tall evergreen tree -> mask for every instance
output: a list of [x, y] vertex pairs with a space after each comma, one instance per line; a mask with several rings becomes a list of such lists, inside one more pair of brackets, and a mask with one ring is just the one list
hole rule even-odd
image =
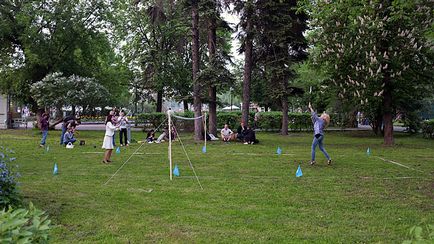
[[290, 86], [290, 80], [294, 80], [295, 74], [293, 67], [294, 64], [307, 58], [307, 54], [305, 50], [307, 47], [307, 41], [303, 35], [307, 27], [307, 15], [301, 11], [297, 11], [297, 1], [293, 0], [272, 0], [274, 1], [259, 0], [256, 4], [258, 18], [256, 22], [257, 35], [255, 35], [256, 48], [255, 49], [257, 59], [256, 63], [264, 68], [265, 77], [267, 81], [268, 91], [268, 96], [279, 101], [283, 113], [282, 122], [281, 134], [288, 135], [288, 96], [299, 91], [298, 89]]

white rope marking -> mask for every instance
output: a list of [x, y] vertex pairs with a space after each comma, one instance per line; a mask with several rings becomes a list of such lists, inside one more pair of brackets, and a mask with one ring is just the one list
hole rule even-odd
[[190, 166], [192, 169], [196, 179], [202, 190], [203, 190], [203, 188], [197, 175], [190, 159], [186, 151], [186, 150], [177, 130], [175, 130], [183, 149], [183, 151], [184, 151], [187, 158], [189, 162]]
[[402, 167], [413, 170], [421, 172], [423, 172], [423, 171], [415, 169], [410, 167], [394, 161], [390, 160], [377, 156], [376, 157], [378, 158], [384, 161], [384, 162], [388, 162]]
[[105, 152], [81, 152], [84, 154], [102, 154]]
[[419, 177], [382, 177], [384, 178], [380, 177], [359, 177], [362, 179], [375, 179], [392, 180], [409, 179], [417, 179], [428, 180], [427, 178]]
[[135, 153], [144, 145], [144, 143], [140, 145], [141, 146], [137, 148], [133, 154], [131, 154], [129, 158], [120, 166], [117, 170], [104, 184], [104, 185], [108, 185], [106, 184], [118, 173], [129, 160], [133, 157], [134, 153]]

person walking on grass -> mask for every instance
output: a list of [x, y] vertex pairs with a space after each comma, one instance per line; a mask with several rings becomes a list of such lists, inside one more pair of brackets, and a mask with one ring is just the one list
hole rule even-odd
[[330, 116], [324, 112], [319, 118], [316, 113], [313, 109], [310, 103], [309, 104], [309, 109], [311, 113], [313, 125], [314, 125], [314, 136], [311, 149], [311, 159], [310, 164], [313, 165], [316, 163], [315, 160], [315, 151], [317, 146], [318, 146], [328, 160], [326, 164], [331, 165], [332, 161], [330, 157], [326, 151], [323, 145], [324, 135], [324, 128], [327, 127], [330, 122]]
[[40, 121], [40, 127], [42, 134], [42, 138], [40, 142], [40, 147], [44, 147], [46, 143], [46, 139], [48, 134], [49, 122], [49, 114], [46, 112], [42, 114]]
[[112, 162], [110, 159], [114, 148], [113, 143], [113, 135], [115, 134], [115, 130], [119, 129], [119, 126], [117, 126], [113, 125], [112, 120], [113, 115], [108, 115], [105, 122], [106, 126], [106, 130], [105, 135], [103, 142], [102, 148], [106, 150], [104, 154], [104, 158], [102, 162], [106, 164]]
[[[120, 146], [128, 146], [127, 131], [127, 125], [129, 122], [127, 116], [126, 116], [124, 111], [122, 111], [121, 110], [120, 115], [117, 119], [117, 124], [119, 124], [120, 128]], [[124, 145], [123, 140], [124, 138], [125, 143]]]

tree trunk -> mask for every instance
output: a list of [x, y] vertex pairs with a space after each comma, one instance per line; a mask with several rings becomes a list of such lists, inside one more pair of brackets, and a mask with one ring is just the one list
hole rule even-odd
[[163, 96], [163, 91], [161, 90], [160, 89], [157, 93], [157, 101], [156, 112], [162, 112]]
[[189, 111], [188, 104], [187, 100], [183, 100], [184, 113], [185, 111]]
[[390, 89], [388, 85], [389, 81], [385, 81], [387, 82], [385, 88], [384, 87], [385, 90], [383, 94], [383, 108], [384, 114], [383, 112], [384, 133], [384, 145], [386, 146], [390, 146], [394, 144], [393, 131], [393, 124], [392, 103], [392, 95]]
[[284, 135], [288, 135], [288, 126], [289, 122], [288, 111], [288, 101], [287, 96], [282, 96], [281, 100], [282, 112], [282, 123], [281, 134]]
[[[212, 83], [208, 90], [209, 96], [209, 124], [208, 131], [212, 134], [217, 135], [217, 88]], [[209, 65], [213, 65], [215, 57], [216, 51], [216, 20], [213, 14], [208, 20], [208, 39], [209, 61]], [[216, 11], [215, 7], [214, 5], [212, 11]]]
[[253, 62], [252, 51], [253, 47], [252, 36], [252, 9], [251, 11], [252, 6], [252, 2], [250, 0], [247, 4], [247, 13], [246, 33], [247, 35], [245, 39], [245, 58], [243, 78], [243, 93], [242, 116], [242, 121], [247, 125], [249, 121], [248, 118], [249, 118], [250, 96], [250, 88], [252, 68]]
[[[202, 114], [201, 111], [202, 107], [202, 103], [200, 95], [200, 84], [197, 79], [199, 70], [199, 33], [198, 26], [199, 22], [198, 7], [198, 0], [193, 0], [191, 9], [192, 15], [192, 67], [193, 89], [194, 116], [199, 118]], [[203, 125], [202, 120], [196, 119], [194, 122], [194, 140], [203, 140]]]
[[376, 135], [380, 135], [382, 132], [381, 127], [383, 119], [383, 115], [381, 114], [377, 114], [375, 118], [373, 118], [373, 119], [370, 123], [371, 126], [373, 130]]
[[75, 115], [76, 113], [76, 109], [75, 105], [72, 105], [72, 112], [71, 110], [72, 115]]

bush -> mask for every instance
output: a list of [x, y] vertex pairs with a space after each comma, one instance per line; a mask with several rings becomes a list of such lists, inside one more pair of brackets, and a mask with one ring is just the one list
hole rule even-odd
[[35, 208], [31, 202], [28, 209], [20, 208], [14, 210], [10, 207], [7, 211], [4, 209], [0, 211], [0, 243], [48, 243], [48, 233], [50, 229], [50, 221], [46, 215], [42, 211]]
[[422, 131], [423, 137], [433, 139], [434, 137], [434, 119], [429, 120], [425, 121], [422, 124]]
[[13, 153], [13, 151], [4, 147], [0, 147], [0, 209], [6, 208], [9, 206], [19, 206], [21, 202], [21, 198], [17, 188], [17, 184], [16, 180], [19, 176], [19, 173], [13, 171], [12, 163], [16, 159], [8, 156], [8, 153]]
[[[259, 114], [258, 128], [264, 130], [280, 130], [281, 128], [282, 112], [263, 112]], [[138, 115], [138, 119], [139, 123], [144, 124], [144, 129], [154, 129], [163, 123], [163, 126], [167, 126], [166, 117], [168, 116], [164, 113], [147, 113]], [[289, 113], [289, 130], [296, 130], [309, 129], [312, 127], [309, 113]], [[222, 128], [226, 122], [233, 129], [237, 129], [241, 120], [242, 113], [238, 111], [234, 112], [217, 112], [217, 128]], [[173, 119], [174, 124], [180, 129], [187, 131], [193, 131], [194, 127], [194, 121], [190, 120], [185, 120], [174, 118]], [[183, 113], [175, 113], [176, 115], [184, 117], [192, 118], [194, 117], [194, 113], [190, 111]], [[253, 125], [255, 112], [249, 112], [249, 124]]]

